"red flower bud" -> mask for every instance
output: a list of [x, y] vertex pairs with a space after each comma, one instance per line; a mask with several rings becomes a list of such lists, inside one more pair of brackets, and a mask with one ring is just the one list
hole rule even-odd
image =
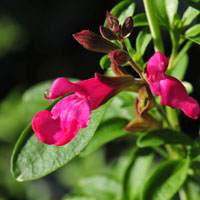
[[113, 51], [108, 54], [108, 56], [112, 62], [116, 63], [118, 65], [122, 65], [126, 63], [129, 59], [129, 56], [127, 52], [123, 50], [118, 49], [118, 50]]
[[115, 24], [116, 26], [119, 25], [119, 22], [117, 18], [109, 12], [107, 10], [107, 19], [106, 17], [107, 23], [109, 28], [112, 29]]
[[111, 51], [118, 49], [119, 47], [113, 43], [105, 39], [99, 35], [95, 33], [88, 30], [84, 30], [78, 33], [74, 34], [73, 33], [73, 37], [84, 47], [89, 50], [97, 52], [108, 53]]
[[108, 40], [117, 40], [118, 38], [118, 37], [114, 32], [107, 28], [103, 26], [100, 26], [100, 32], [102, 36], [103, 37]]
[[125, 38], [129, 37], [133, 29], [133, 26], [134, 22], [132, 18], [133, 17], [128, 17], [124, 22], [123, 26], [122, 27], [122, 36]]
[[112, 62], [111, 66], [112, 70], [115, 74], [119, 76], [128, 75], [128, 72], [122, 67], [113, 62]]

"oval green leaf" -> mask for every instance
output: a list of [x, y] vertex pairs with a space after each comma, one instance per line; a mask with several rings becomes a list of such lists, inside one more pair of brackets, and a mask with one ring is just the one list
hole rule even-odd
[[104, 71], [104, 69], [108, 69], [111, 65], [111, 62], [109, 58], [108, 59], [108, 55], [104, 55], [100, 60], [100, 66]]
[[200, 11], [192, 7], [188, 7], [184, 13], [182, 18], [183, 24], [184, 27], [189, 25], [200, 13]]
[[123, 184], [124, 195], [124, 199], [140, 199], [141, 194], [144, 183], [147, 179], [149, 176], [150, 171], [154, 156], [154, 154], [149, 152], [148, 149], [141, 149], [136, 153], [136, 157], [133, 161], [128, 168], [126, 172], [125, 178]]
[[145, 13], [140, 13], [134, 16], [133, 17], [134, 23], [134, 27], [144, 26], [148, 26], [148, 23], [147, 18]]
[[90, 154], [105, 144], [112, 141], [113, 140], [123, 136], [127, 135], [127, 133], [123, 128], [127, 125], [128, 121], [129, 120], [117, 118], [113, 118], [113, 119], [108, 120], [101, 124], [93, 137], [87, 146], [81, 153], [80, 155], [82, 156], [86, 156]]
[[143, 200], [171, 200], [171, 199], [178, 191], [183, 184], [187, 176], [187, 174], [189, 167], [189, 161], [187, 160], [169, 160], [171, 161], [166, 161], [159, 165], [158, 167], [147, 181], [145, 185], [144, 184], [143, 196]]
[[136, 39], [136, 49], [139, 54], [144, 55], [146, 49], [148, 45], [152, 39], [152, 36], [148, 28], [145, 28], [147, 29], [142, 29], [144, 30], [140, 31]]
[[27, 181], [37, 179], [46, 175], [52, 172], [61, 167], [71, 160], [71, 159], [79, 154], [83, 150], [90, 140], [98, 127], [105, 112], [110, 103], [108, 102], [96, 110], [92, 111], [91, 118], [90, 122], [87, 128], [81, 129], [73, 141], [72, 141], [66, 145], [58, 147], [57, 146], [49, 145], [44, 144], [38, 140], [33, 132], [30, 124], [22, 133], [16, 144], [12, 155], [11, 162], [11, 170], [13, 175], [17, 181]]
[[178, 2], [179, 4], [178, 0], [165, 0], [165, 5], [169, 21], [172, 27], [174, 24], [174, 19], [177, 12], [178, 6]]
[[137, 141], [137, 145], [140, 147], [153, 147], [160, 146], [166, 144], [177, 144], [190, 145], [192, 144], [192, 140], [185, 134], [184, 133], [171, 130], [167, 129], [159, 129], [161, 130], [156, 130], [148, 132], [146, 132], [140, 135]]

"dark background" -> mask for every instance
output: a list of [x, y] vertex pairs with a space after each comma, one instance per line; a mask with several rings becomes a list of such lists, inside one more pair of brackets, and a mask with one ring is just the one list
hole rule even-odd
[[[99, 60], [104, 54], [87, 51], [73, 39], [72, 34], [80, 31], [84, 29], [89, 29], [97, 33], [99, 32], [99, 26], [103, 24], [105, 19], [106, 11], [111, 9], [120, 0], [101, 0], [97, 1], [91, 0], [81, 0], [77, 1], [73, 0], [42, 0], [0, 0], [0, 19], [8, 19], [20, 29], [20, 33], [12, 48], [0, 51], [0, 100], [3, 100], [8, 93], [16, 86], [21, 85], [27, 88], [41, 81], [52, 79], [59, 77], [72, 77], [82, 79], [93, 77], [95, 72], [102, 72], [99, 66]], [[198, 45], [194, 45], [189, 51], [190, 60], [189, 65], [185, 79], [193, 84], [194, 88], [192, 95], [200, 102], [200, 88], [199, 90], [200, 81], [199, 58], [200, 50]], [[192, 132], [196, 137], [198, 132], [200, 120], [194, 120], [190, 119], [181, 113], [181, 121], [182, 127], [185, 132]], [[165, 46], [168, 57], [170, 53], [170, 43], [167, 35], [163, 32]], [[136, 0], [136, 14], [143, 10], [142, 0]], [[151, 45], [145, 55], [146, 62], [153, 54], [153, 49]], [[186, 6], [185, 4], [181, 2], [180, 13], [182, 13]], [[139, 30], [136, 27], [132, 37], [136, 36]]]

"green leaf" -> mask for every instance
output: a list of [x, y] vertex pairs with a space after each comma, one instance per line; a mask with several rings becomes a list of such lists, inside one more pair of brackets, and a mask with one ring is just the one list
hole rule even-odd
[[146, 132], [140, 135], [137, 141], [138, 148], [139, 147], [151, 147], [160, 146], [166, 144], [177, 144], [190, 145], [192, 144], [192, 140], [185, 134], [184, 133], [171, 130], [167, 129], [161, 129], [159, 130], [153, 130], [155, 131]]
[[113, 118], [113, 119], [108, 120], [101, 124], [93, 137], [87, 146], [80, 155], [83, 156], [87, 156], [105, 144], [112, 141], [113, 140], [123, 136], [127, 135], [127, 132], [122, 129], [128, 124], [128, 120], [124, 119], [117, 118]]
[[104, 172], [108, 170], [108, 165], [106, 165], [105, 151], [102, 148], [98, 150], [86, 157], [82, 158], [79, 156], [78, 156], [75, 158], [65, 166], [59, 169], [55, 174], [58, 181], [63, 186], [67, 188], [73, 188], [81, 178], [83, 178], [87, 176], [90, 176], [95, 174]]
[[[114, 7], [113, 8], [110, 12], [112, 14], [118, 18], [120, 24], [122, 24], [127, 17], [132, 16], [133, 16], [135, 9], [135, 3], [130, 0], [124, 0], [120, 2]], [[107, 26], [107, 22], [105, 20], [104, 26]]]
[[146, 13], [140, 13], [134, 16], [133, 17], [134, 23], [134, 27], [144, 26], [148, 26], [148, 21], [147, 20]]
[[187, 176], [187, 174], [189, 167], [189, 161], [187, 160], [169, 160], [171, 161], [166, 161], [159, 165], [158, 167], [152, 175], [147, 181], [144, 187], [143, 194], [143, 200], [147, 200], [145, 199], [152, 200], [171, 200], [171, 199], [178, 191], [183, 184]]
[[145, 149], [141, 149], [137, 152], [137, 156], [133, 161], [129, 167], [126, 173], [126, 177], [124, 183], [124, 199], [132, 199], [137, 200], [135, 199], [140, 199], [141, 194], [144, 183], [147, 179], [148, 178], [151, 167], [153, 161], [154, 155], [153, 153], [148, 153], [150, 152]]
[[116, 118], [121, 118], [129, 120], [133, 120], [131, 119], [135, 118], [134, 113], [134, 109], [133, 105], [136, 94], [132, 92], [124, 91], [122, 92], [121, 92], [113, 98], [111, 104], [105, 114], [103, 118], [103, 121], [105, 121], [109, 119]]
[[192, 37], [196, 36], [200, 34], [200, 24], [197, 24], [195, 25], [186, 31], [185, 35], [188, 37]]
[[190, 178], [184, 185], [184, 191], [182, 192], [185, 192], [185, 197], [186, 195], [187, 200], [199, 200], [200, 198], [199, 183], [196, 182], [191, 180]]
[[200, 0], [183, 0], [191, 6], [197, 9], [200, 9]]
[[188, 26], [200, 13], [200, 11], [192, 7], [188, 7], [186, 11], [184, 13], [182, 18], [183, 24], [183, 26]]
[[165, 4], [168, 17], [169, 21], [172, 27], [174, 24], [174, 19], [177, 12], [178, 6], [178, 0], [165, 0]]
[[62, 200], [97, 200], [97, 199], [93, 197], [87, 196], [83, 195], [85, 196], [79, 195], [67, 195], [63, 197]]
[[152, 39], [152, 36], [148, 28], [147, 28], [145, 29], [144, 29], [141, 31], [139, 33], [136, 40], [136, 48], [137, 52], [138, 52], [142, 55], [144, 55], [146, 49], [148, 45]]
[[66, 145], [58, 147], [57, 146], [49, 145], [44, 144], [38, 140], [31, 130], [31, 123], [22, 133], [22, 134], [18, 140], [13, 152], [12, 158], [11, 160], [12, 164], [11, 168], [13, 175], [17, 181], [25, 181], [37, 179], [50, 173], [63, 166], [82, 151], [91, 139], [100, 123], [103, 116], [109, 104], [109, 102], [96, 110], [92, 111], [91, 118], [90, 122], [87, 128], [81, 129], [73, 141], [72, 141]]
[[195, 25], [186, 31], [185, 35], [186, 37], [187, 38], [197, 43], [198, 44], [200, 44], [200, 24], [197, 24]]
[[108, 55], [104, 55], [100, 60], [100, 65], [103, 70], [109, 68], [111, 66], [111, 62], [109, 58], [108, 59]]
[[121, 195], [122, 189], [120, 183], [111, 177], [104, 175], [92, 175], [94, 176], [86, 177], [84, 178], [79, 181], [77, 189], [77, 192], [80, 194], [86, 195], [94, 197], [98, 200], [105, 200], [118, 199]]
[[173, 68], [170, 74], [170, 75], [175, 77], [179, 79], [179, 80], [183, 80], [184, 77], [186, 72], [189, 60], [189, 58], [187, 54], [184, 54], [181, 58]]
[[187, 93], [190, 94], [193, 92], [193, 87], [191, 83], [186, 81], [183, 81], [182, 83], [186, 89]]
[[154, 3], [155, 13], [158, 20], [159, 24], [166, 28], [170, 27], [169, 26], [168, 16], [167, 13], [165, 4], [165, 0], [154, 0], [153, 3]]

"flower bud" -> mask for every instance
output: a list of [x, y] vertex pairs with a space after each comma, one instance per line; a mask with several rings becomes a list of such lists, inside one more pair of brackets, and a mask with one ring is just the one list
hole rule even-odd
[[146, 85], [143, 85], [139, 90], [138, 97], [139, 95], [139, 99], [136, 99], [136, 111], [138, 115], [142, 115], [143, 113], [148, 111], [149, 110], [153, 107], [155, 103], [153, 98]]
[[116, 25], [114, 24], [113, 28], [113, 32], [117, 34], [120, 34], [121, 32], [121, 25]]
[[129, 56], [127, 52], [123, 50], [118, 49], [118, 50], [113, 51], [108, 54], [109, 59], [110, 57], [111, 62], [113, 62], [117, 64], [118, 65], [122, 65], [126, 63], [129, 59]]
[[122, 36], [125, 38], [129, 37], [132, 32], [133, 28], [134, 21], [133, 21], [132, 17], [128, 17], [124, 22], [123, 26], [122, 27]]
[[111, 29], [115, 26], [114, 25], [116, 26], [119, 25], [119, 22], [117, 18], [109, 12], [107, 10], [107, 19], [106, 17], [107, 23], [109, 28]]
[[122, 67], [113, 62], [112, 62], [111, 66], [112, 70], [115, 74], [119, 76], [128, 75], [128, 72]]
[[89, 50], [97, 52], [108, 53], [111, 51], [118, 49], [119, 47], [113, 43], [105, 39], [99, 35], [95, 33], [88, 30], [84, 30], [78, 33], [74, 34], [73, 33], [73, 37], [84, 47]]
[[101, 32], [102, 37], [108, 40], [117, 40], [118, 38], [118, 37], [114, 32], [107, 28], [103, 26], [99, 26], [101, 27], [99, 28], [100, 30], [100, 34]]
[[149, 114], [148, 113], [144, 113], [142, 116], [137, 118], [137, 119], [130, 121], [126, 127], [124, 127], [124, 131], [125, 129], [126, 131], [134, 133], [139, 132], [147, 131], [148, 129], [148, 131], [158, 129], [162, 127], [161, 123], [154, 118]]

